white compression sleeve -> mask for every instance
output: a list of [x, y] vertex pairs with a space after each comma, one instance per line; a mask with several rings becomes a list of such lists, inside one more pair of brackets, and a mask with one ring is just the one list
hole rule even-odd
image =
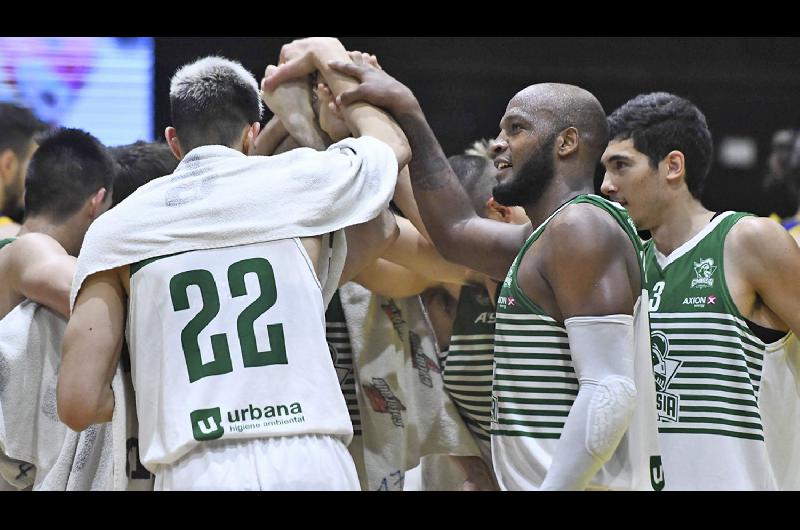
[[579, 380], [579, 393], [571, 408], [542, 488], [554, 490], [583, 490], [604, 463], [610, 459], [627, 428], [635, 407], [636, 391], [634, 380], [634, 332], [633, 317], [629, 315], [611, 315], [599, 317], [576, 317], [565, 320], [573, 363]]

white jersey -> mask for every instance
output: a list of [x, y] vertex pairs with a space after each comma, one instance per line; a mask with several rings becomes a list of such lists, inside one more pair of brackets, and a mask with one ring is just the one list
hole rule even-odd
[[312, 434], [334, 435], [349, 444], [353, 430], [326, 342], [323, 302], [319, 283], [311, 262], [298, 238], [242, 246], [196, 251], [155, 258], [131, 265], [129, 314], [127, 328], [140, 429], [140, 451], [142, 464], [156, 474], [155, 466], [173, 463], [199, 443], [210, 440], [255, 438]]
[[[726, 238], [737, 222], [751, 214], [726, 212], [715, 217], [706, 227], [667, 256], [660, 253], [651, 239], [646, 245], [647, 285], [651, 294], [650, 316], [654, 374], [657, 387], [659, 430], [667, 490], [774, 490], [780, 486], [772, 464], [790, 457], [791, 452], [770, 454], [773, 427], [782, 423], [792, 399], [797, 399], [795, 389], [783, 386], [789, 381], [770, 377], [771, 368], [778, 369], [775, 375], [789, 376], [789, 370], [780, 369], [782, 346], [790, 344], [786, 337], [768, 345], [755, 333], [737, 307], [725, 277], [724, 247]], [[796, 443], [796, 436], [789, 435], [789, 443]]]
[[777, 488], [781, 490], [800, 490], [800, 342], [795, 334], [791, 333], [778, 343], [768, 345], [765, 354], [758, 405], [761, 415], [767, 452]]
[[[502, 490], [539, 490], [558, 448], [561, 435], [580, 386], [572, 358], [566, 327], [551, 317], [523, 292], [517, 281], [519, 262], [545, 229], [551, 219], [562, 210], [558, 210], [533, 232], [511, 266], [497, 301], [493, 370], [491, 444], [494, 472]], [[637, 391], [636, 408], [624, 436], [611, 457], [590, 481], [587, 489], [648, 490], [662, 490], [665, 484], [658, 439], [655, 385], [652, 366], [647, 292], [643, 289], [633, 311], [634, 333], [634, 378]], [[621, 207], [596, 196], [582, 195], [565, 204], [591, 203], [609, 212], [626, 232], [637, 252], [641, 252], [641, 243], [627, 214]]]

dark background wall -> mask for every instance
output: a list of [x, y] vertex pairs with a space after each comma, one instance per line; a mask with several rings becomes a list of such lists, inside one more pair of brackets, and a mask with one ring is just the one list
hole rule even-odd
[[[527, 85], [549, 81], [580, 85], [595, 94], [609, 113], [639, 92], [669, 91], [693, 100], [706, 115], [716, 141], [728, 136], [753, 137], [758, 143], [759, 164], [752, 170], [733, 170], [715, 162], [704, 196], [706, 206], [713, 209], [741, 209], [764, 212], [757, 188], [773, 131], [800, 125], [800, 38], [778, 37], [681, 37], [677, 38], [593, 37], [340, 37], [346, 48], [375, 53], [384, 68], [415, 92], [447, 155], [458, 153], [478, 138], [495, 136], [508, 99]], [[198, 57], [214, 53], [237, 59], [260, 80], [267, 64], [276, 62], [282, 45], [296, 37], [156, 37], [156, 135], [160, 138], [169, 122], [168, 79], [178, 67]]]

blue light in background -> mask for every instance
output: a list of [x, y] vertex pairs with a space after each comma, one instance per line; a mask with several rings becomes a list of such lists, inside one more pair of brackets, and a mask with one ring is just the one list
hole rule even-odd
[[0, 37], [0, 100], [16, 101], [32, 108], [39, 118], [55, 126], [80, 128], [92, 133], [108, 146], [131, 143], [137, 140], [153, 141], [154, 41], [153, 37]]

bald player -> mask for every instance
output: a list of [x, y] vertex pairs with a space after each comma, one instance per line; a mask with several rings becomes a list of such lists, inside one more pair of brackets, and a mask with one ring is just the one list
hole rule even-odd
[[[414, 155], [410, 164], [412, 186], [426, 226], [443, 257], [505, 281], [498, 300], [492, 401], [491, 443], [496, 476], [502, 489], [663, 488], [656, 446], [654, 386], [650, 364], [649, 337], [641, 261], [641, 243], [631, 222], [622, 208], [592, 194], [594, 170], [607, 141], [608, 131], [603, 108], [593, 95], [579, 87], [550, 83], [530, 86], [512, 98], [500, 123], [499, 183], [493, 195], [502, 204], [523, 206], [533, 225], [512, 226], [479, 217], [450, 167], [412, 91], [382, 71], [364, 66], [330, 63], [333, 69], [361, 80], [360, 86], [339, 96], [342, 105], [364, 100], [391, 113], [406, 133]], [[267, 84], [277, 84], [294, 73], [284, 65], [274, 72]], [[625, 435], [629, 442], [617, 448]]]

